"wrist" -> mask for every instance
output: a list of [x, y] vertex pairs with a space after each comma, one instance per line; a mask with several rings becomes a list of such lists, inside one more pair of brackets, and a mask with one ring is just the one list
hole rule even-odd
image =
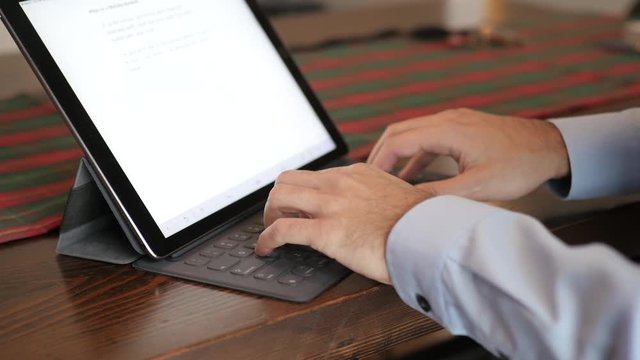
[[555, 124], [548, 122], [544, 122], [548, 129], [548, 133], [547, 137], [548, 143], [549, 157], [551, 168], [550, 179], [561, 179], [567, 177], [570, 173], [570, 162], [567, 147], [561, 132]]

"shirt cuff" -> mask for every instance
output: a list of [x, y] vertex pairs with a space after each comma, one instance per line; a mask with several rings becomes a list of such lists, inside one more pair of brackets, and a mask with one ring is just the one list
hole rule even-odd
[[[396, 224], [389, 235], [386, 251], [387, 265], [392, 283], [399, 295], [405, 303], [439, 321], [438, 314], [445, 314], [447, 301], [444, 287], [443, 268], [447, 257], [469, 241], [469, 233], [476, 224], [492, 214], [503, 210], [481, 203], [453, 196], [443, 196], [424, 201], [405, 214]], [[429, 306], [425, 307], [425, 298]]]
[[573, 200], [625, 194], [640, 190], [640, 163], [636, 160], [640, 150], [640, 109], [631, 109], [623, 112], [550, 120], [561, 132], [568, 151], [571, 170], [571, 175], [565, 179], [549, 181], [547, 185], [556, 195], [566, 199]]

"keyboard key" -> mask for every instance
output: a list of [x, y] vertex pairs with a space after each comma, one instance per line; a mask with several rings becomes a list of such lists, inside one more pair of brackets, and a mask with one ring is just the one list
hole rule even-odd
[[211, 270], [221, 271], [225, 271], [229, 269], [239, 263], [239, 259], [226, 256], [222, 257], [220, 257], [212, 260], [208, 265], [207, 268]]
[[264, 232], [264, 226], [260, 225], [249, 225], [245, 227], [244, 231], [250, 233], [261, 233], [263, 230]]
[[185, 263], [185, 264], [190, 266], [199, 267], [206, 265], [209, 261], [210, 259], [206, 257], [199, 256], [188, 259]]
[[236, 247], [239, 243], [235, 241], [229, 240], [221, 240], [214, 244], [215, 247], [223, 249], [232, 249]]
[[253, 250], [245, 248], [239, 248], [232, 250], [229, 254], [229, 255], [234, 257], [245, 258], [250, 256], [254, 254]]
[[200, 252], [200, 255], [204, 257], [213, 258], [223, 255], [225, 252], [225, 251], [218, 249], [212, 248], [208, 248], [203, 250]]
[[228, 239], [236, 241], [246, 241], [252, 238], [252, 235], [243, 233], [234, 233], [228, 237]]
[[311, 257], [305, 261], [306, 264], [313, 267], [318, 268], [319, 268], [323, 267], [327, 265], [332, 261], [330, 258], [323, 256], [316, 255]]
[[282, 284], [291, 286], [295, 286], [302, 282], [305, 279], [300, 276], [290, 273], [289, 273], [282, 276], [278, 279], [278, 282]]
[[249, 259], [240, 263], [237, 267], [232, 270], [231, 269], [231, 273], [237, 275], [246, 276], [251, 274], [258, 269], [266, 264], [266, 262], [258, 258], [252, 258], [254, 259]]
[[283, 268], [282, 267], [270, 265], [262, 268], [255, 273], [254, 277], [255, 279], [268, 281], [274, 279], [283, 272]]
[[304, 277], [310, 277], [315, 274], [315, 268], [310, 266], [304, 265], [300, 265], [295, 267], [291, 272], [295, 274]]
[[255, 250], [256, 246], [257, 240], [253, 240], [244, 244], [242, 245], [246, 248]]
[[296, 250], [293, 250], [286, 252], [285, 257], [290, 260], [297, 261], [304, 261], [308, 254], [308, 253], [302, 251]]

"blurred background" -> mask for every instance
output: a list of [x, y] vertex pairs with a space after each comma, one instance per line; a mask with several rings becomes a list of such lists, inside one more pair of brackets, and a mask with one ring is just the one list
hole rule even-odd
[[[404, 2], [408, 3], [413, 2], [424, 2], [429, 0], [259, 0], [263, 5], [284, 8], [308, 8], [316, 6], [323, 6], [329, 9], [345, 9], [357, 7], [377, 6], [395, 4]], [[615, 14], [619, 14], [625, 11], [633, 0], [610, 0], [606, 1], [598, 0], [511, 0], [514, 2], [526, 3], [540, 5], [550, 6], [577, 11], [585, 11]], [[444, 1], [446, 0], [430, 0], [432, 1]]]
[[[279, 15], [310, 11], [352, 11], [356, 9], [388, 7], [404, 3], [410, 4], [423, 3], [443, 3], [447, 0], [258, 0], [271, 15]], [[634, 0], [609, 0], [605, 1], [599, 0], [509, 0], [509, 2], [549, 6], [575, 12], [585, 12], [615, 15], [622, 15], [627, 12]], [[14, 53], [18, 51], [4, 27], [0, 25], [0, 55]], [[438, 22], [438, 15], [430, 14], [424, 14], [431, 21]], [[481, 2], [485, 0], [471, 0]]]

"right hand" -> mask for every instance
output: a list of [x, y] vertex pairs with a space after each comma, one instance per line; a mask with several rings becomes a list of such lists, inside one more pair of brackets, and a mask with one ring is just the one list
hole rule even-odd
[[260, 237], [256, 245], [256, 254], [264, 256], [285, 243], [306, 245], [334, 259], [358, 273], [386, 284], [390, 283], [385, 254], [388, 236], [396, 222], [408, 211], [417, 204], [429, 198], [429, 194], [397, 178], [369, 165], [357, 164], [347, 167], [333, 168], [316, 172], [304, 171], [288, 171], [279, 176], [265, 206], [264, 223], [267, 227]]
[[450, 179], [416, 185], [433, 195], [456, 195], [480, 201], [511, 200], [528, 194], [549, 179], [566, 177], [570, 171], [569, 161], [565, 143], [559, 130], [551, 123], [543, 121], [504, 116], [498, 116], [465, 109], [446, 111], [438, 114], [409, 120], [392, 125], [386, 130], [372, 151], [367, 162], [389, 173], [401, 159], [410, 159], [398, 176], [406, 180], [413, 178], [439, 156], [451, 156], [458, 164], [460, 174]]

